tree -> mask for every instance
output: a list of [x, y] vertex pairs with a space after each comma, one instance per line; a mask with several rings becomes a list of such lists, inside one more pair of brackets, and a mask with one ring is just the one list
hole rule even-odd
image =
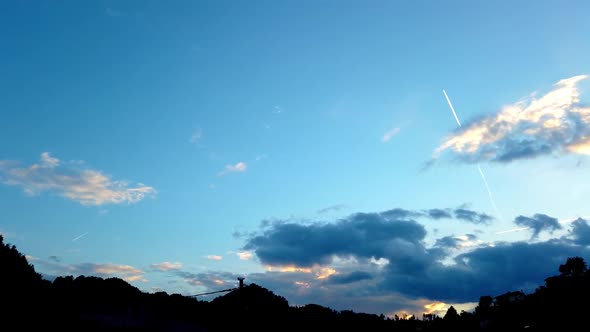
[[459, 316], [456, 310], [453, 306], [450, 306], [445, 315], [443, 318], [445, 320], [456, 320]]
[[585, 262], [583, 258], [579, 257], [571, 257], [567, 259], [565, 264], [560, 265], [559, 272], [564, 276], [569, 276], [580, 275], [587, 271], [587, 267]]

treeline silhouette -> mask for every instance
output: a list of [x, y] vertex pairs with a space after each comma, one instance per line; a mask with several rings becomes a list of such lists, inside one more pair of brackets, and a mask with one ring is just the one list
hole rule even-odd
[[223, 331], [239, 329], [246, 331], [297, 331], [326, 327], [332, 330], [403, 331], [495, 331], [522, 330], [526, 331], [579, 329], [587, 324], [585, 319], [587, 305], [585, 301], [590, 299], [590, 273], [583, 259], [579, 257], [571, 257], [558, 269], [559, 274], [545, 279], [545, 285], [541, 286], [532, 294], [526, 294], [521, 291], [512, 291], [496, 296], [481, 296], [474, 312], [458, 312], [451, 306], [442, 317], [432, 314], [419, 313], [419, 316], [393, 317], [355, 312], [350, 310], [338, 311], [318, 305], [290, 306], [287, 300], [256, 284], [251, 284], [230, 292], [209, 302], [176, 294], [170, 295], [164, 292], [145, 293], [118, 278], [80, 277], [65, 276], [56, 278], [53, 282], [45, 280], [16, 248], [5, 243], [0, 234], [0, 331], [76, 330], [81, 331]]

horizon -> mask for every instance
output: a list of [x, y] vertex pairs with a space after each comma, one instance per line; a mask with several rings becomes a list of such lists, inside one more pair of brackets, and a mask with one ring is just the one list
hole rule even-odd
[[570, 256], [590, 258], [590, 210], [585, 205], [590, 177], [590, 66], [587, 62], [590, 3], [578, 1], [472, 3], [464, 0], [433, 3], [334, 1], [176, 2], [172, 5], [149, 1], [47, 2], [0, 3], [1, 64], [0, 115], [0, 235], [17, 247], [46, 279], [67, 275], [119, 277], [145, 292], [163, 291], [188, 295], [235, 287], [240, 276], [285, 297], [292, 306], [313, 303], [336, 309], [387, 315], [472, 309], [481, 295], [495, 296], [508, 291], [532, 292]]

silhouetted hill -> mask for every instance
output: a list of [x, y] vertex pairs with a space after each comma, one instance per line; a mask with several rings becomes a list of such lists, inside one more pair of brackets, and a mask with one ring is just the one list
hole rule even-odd
[[43, 279], [16, 248], [5, 243], [0, 235], [0, 292], [2, 303], [0, 314], [0, 331], [68, 330], [91, 331], [225, 331], [238, 329], [248, 331], [298, 331], [323, 327], [333, 330], [402, 331], [447, 331], [578, 330], [585, 325], [586, 299], [590, 298], [590, 274], [583, 259], [579, 257], [570, 257], [558, 270], [560, 274], [546, 278], [545, 284], [529, 295], [519, 291], [509, 291], [494, 297], [487, 295], [481, 297], [474, 313], [458, 312], [451, 306], [443, 318], [433, 315], [424, 315], [424, 321], [413, 317], [406, 320], [344, 310], [338, 311], [318, 305], [290, 306], [286, 299], [256, 284], [252, 284], [234, 290], [209, 302], [199, 301], [195, 298], [161, 292], [151, 294], [145, 293], [121, 279], [80, 276], [76, 278], [71, 276], [57, 277], [52, 283]]

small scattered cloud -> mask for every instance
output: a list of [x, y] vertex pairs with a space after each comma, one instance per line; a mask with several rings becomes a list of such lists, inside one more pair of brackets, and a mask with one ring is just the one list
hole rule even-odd
[[0, 163], [0, 174], [4, 175], [3, 184], [20, 187], [28, 195], [32, 196], [37, 195], [45, 191], [54, 192], [61, 196], [75, 201], [83, 205], [96, 205], [130, 203], [136, 203], [147, 197], [155, 195], [157, 191], [152, 187], [139, 183], [132, 187], [127, 182], [114, 180], [100, 171], [84, 168], [80, 168], [80, 164], [63, 163], [56, 157], [51, 156], [49, 152], [42, 152], [39, 163], [23, 168], [5, 163]]
[[164, 261], [164, 262], [150, 265], [154, 269], [156, 269], [162, 271], [178, 270], [182, 268], [183, 264], [179, 262], [172, 262]]
[[495, 218], [487, 214], [478, 212], [461, 207], [454, 210], [454, 217], [457, 219], [469, 222], [476, 224], [490, 224]]
[[577, 85], [580, 81], [587, 79], [588, 75], [581, 75], [561, 80], [554, 85], [553, 89], [538, 99], [532, 95], [526, 100], [504, 107], [497, 113], [464, 126], [457, 132], [447, 137], [435, 151], [434, 158], [438, 157], [444, 151], [451, 150], [461, 160], [468, 162], [490, 161], [495, 162], [509, 162], [520, 159], [531, 158], [558, 153], [566, 153], [590, 155], [590, 107], [583, 106], [580, 102], [580, 95]]
[[395, 127], [391, 129], [384, 134], [381, 139], [382, 142], [385, 143], [389, 142], [393, 137], [399, 133], [400, 129], [399, 127]]
[[433, 208], [435, 209], [424, 210], [423, 212], [433, 219], [447, 219], [452, 218], [452, 215], [450, 209], [443, 209]]
[[477, 235], [471, 234], [466, 234], [464, 235], [456, 236], [450, 235], [452, 236], [447, 236], [437, 239], [434, 246], [436, 247], [452, 249], [463, 249], [479, 245], [481, 241], [477, 240]]
[[54, 168], [55, 167], [59, 166], [60, 162], [60, 160], [56, 158], [51, 156], [49, 152], [43, 152], [40, 159], [42, 167]]
[[218, 261], [222, 260], [223, 258], [223, 256], [217, 255], [207, 255], [205, 258], [209, 260]]
[[197, 144], [202, 140], [203, 136], [203, 132], [201, 128], [197, 128], [192, 134], [189, 140], [190, 143], [193, 144]]
[[277, 114], [277, 115], [282, 113], [284, 112], [282, 108], [280, 106], [276, 105], [275, 107], [274, 105], [272, 112], [273, 114]]
[[536, 214], [531, 217], [522, 216], [522, 215], [515, 218], [514, 223], [519, 226], [527, 227], [533, 231], [531, 238], [533, 239], [537, 238], [541, 231], [545, 230], [551, 232], [562, 228], [559, 223], [558, 219], [548, 216], [544, 214]]
[[221, 176], [225, 175], [229, 173], [240, 173], [245, 172], [247, 168], [247, 164], [244, 162], [239, 162], [234, 165], [226, 165], [223, 171], [222, 171], [218, 174]]
[[237, 252], [236, 254], [239, 258], [241, 260], [251, 260], [253, 256], [252, 252], [248, 251], [239, 251], [241, 252]]
[[55, 262], [60, 263], [62, 261], [61, 257], [53, 255], [51, 256], [49, 256], [48, 259]]
[[329, 212], [337, 212], [347, 208], [347, 206], [343, 204], [337, 204], [329, 206], [328, 206], [317, 211], [318, 214], [323, 214]]
[[260, 161], [264, 159], [268, 158], [268, 155], [264, 154], [260, 154], [255, 157], [255, 161]]

